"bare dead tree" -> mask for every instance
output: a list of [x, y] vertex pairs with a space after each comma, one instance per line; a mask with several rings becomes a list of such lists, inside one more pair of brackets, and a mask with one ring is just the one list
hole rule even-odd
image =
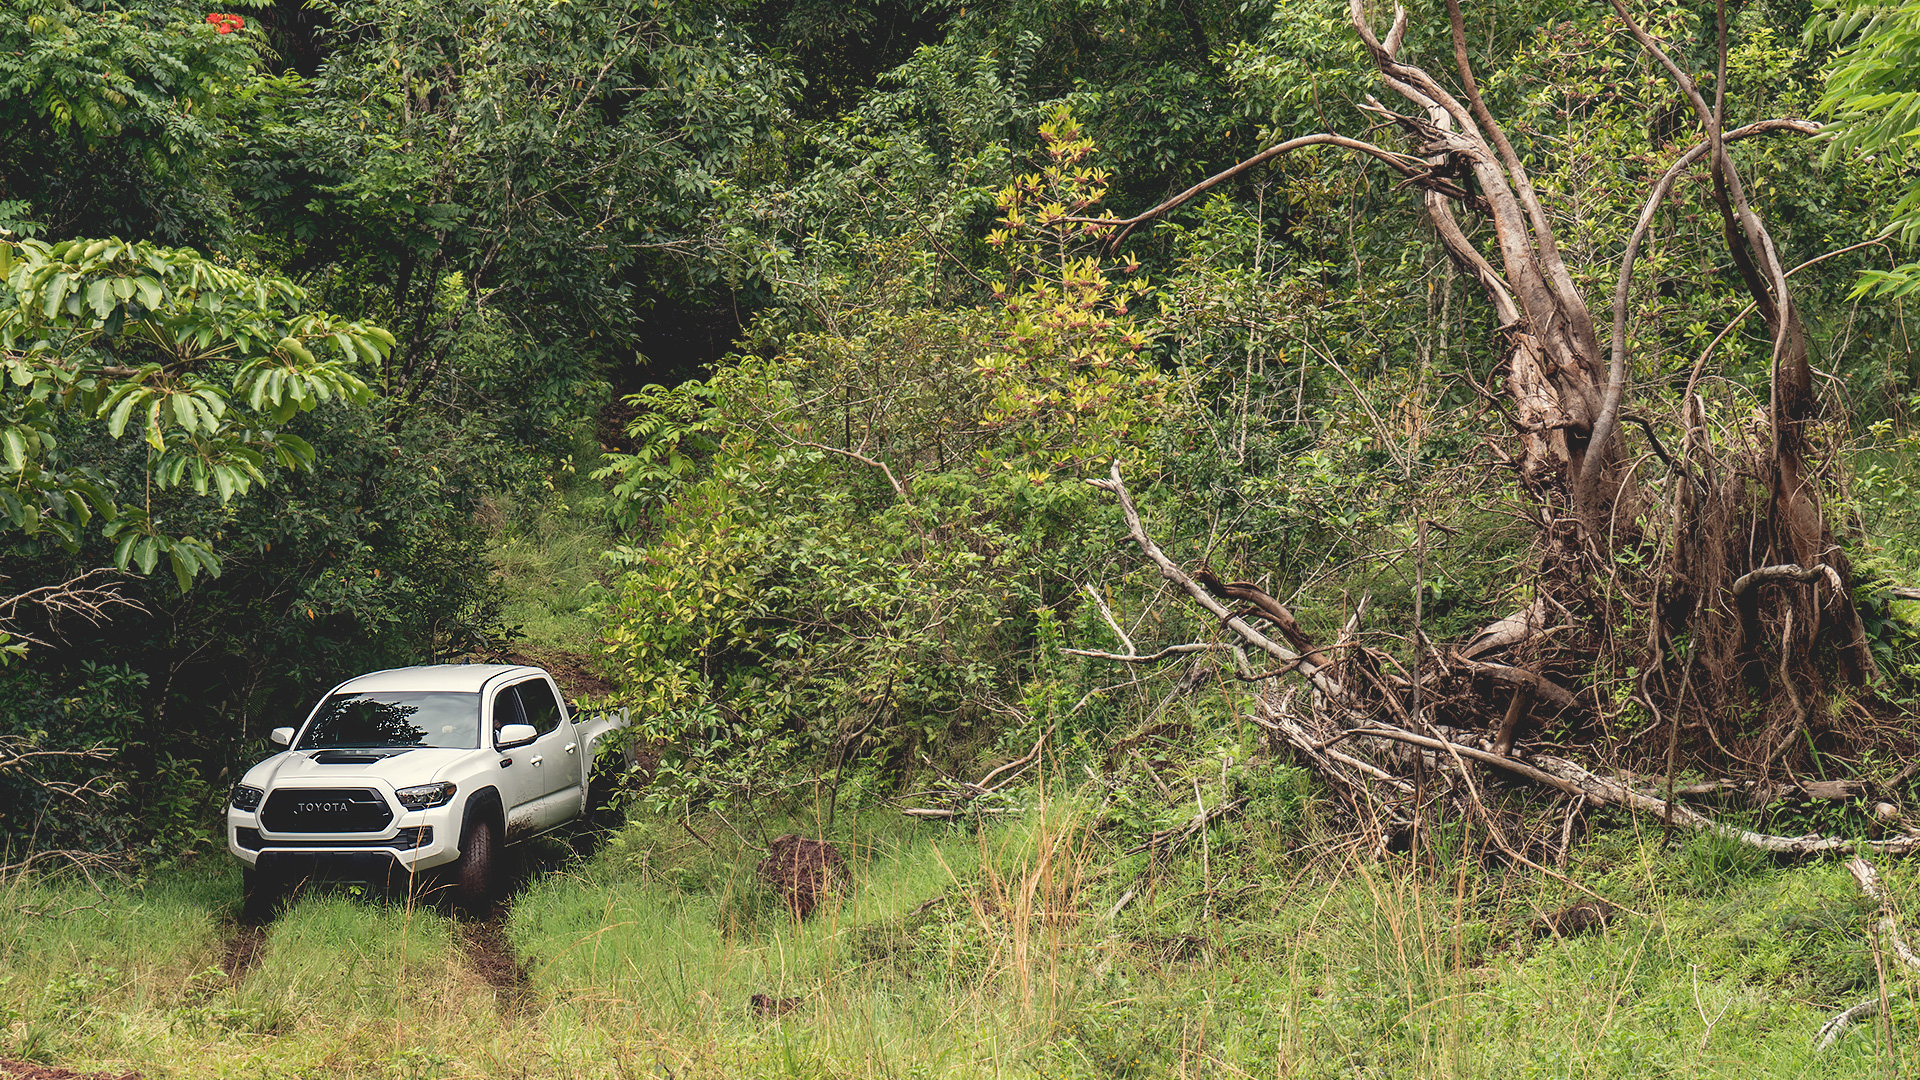
[[[1593, 642], [1609, 641], [1626, 605], [1638, 609], [1650, 631], [1624, 664], [1640, 673], [1632, 693], [1666, 733], [1666, 775], [1675, 775], [1683, 743], [1720, 767], [1767, 771], [1799, 754], [1795, 740], [1816, 721], [1829, 673], [1861, 686], [1875, 675], [1848, 563], [1825, 518], [1813, 434], [1818, 417], [1805, 329], [1776, 243], [1752, 202], [1730, 146], [1762, 136], [1818, 134], [1819, 124], [1793, 119], [1764, 120], [1726, 131], [1726, 15], [1720, 4], [1715, 98], [1710, 104], [1687, 73], [1619, 0], [1608, 0], [1624, 33], [1672, 80], [1694, 113], [1705, 137], [1681, 148], [1646, 193], [1630, 239], [1604, 276], [1615, 281], [1606, 344], [1554, 231], [1554, 214], [1477, 86], [1459, 0], [1447, 0], [1453, 71], [1444, 79], [1402, 56], [1409, 15], [1397, 7], [1384, 35], [1377, 34], [1363, 0], [1348, 0], [1351, 23], [1399, 110], [1369, 96], [1363, 108], [1402, 135], [1405, 151], [1329, 132], [1282, 142], [1131, 218], [1072, 218], [1106, 230], [1110, 247], [1201, 194], [1282, 155], [1318, 145], [1351, 150], [1387, 167], [1419, 194], [1421, 213], [1452, 262], [1481, 287], [1496, 321], [1502, 353], [1497, 364], [1512, 434], [1507, 462], [1535, 512], [1540, 536], [1533, 605], [1487, 627], [1418, 682], [1445, 688], [1481, 687], [1453, 711], [1480, 718], [1504, 756], [1535, 713], [1600, 710], [1582, 679], [1500, 660], [1556, 647], [1540, 640], [1552, 624], [1571, 625], [1588, 649], [1560, 647], [1563, 673], [1594, 662]], [[1698, 366], [1672, 421], [1685, 434], [1676, 454], [1668, 450], [1645, 415], [1660, 403], [1631, 400], [1629, 324], [1633, 272], [1654, 222], [1682, 176], [1706, 162], [1730, 257], [1773, 339], [1765, 447], [1748, 456], [1710, 440]], [[1423, 698], [1353, 663], [1358, 680], [1301, 640], [1291, 617], [1265, 619], [1289, 637], [1284, 657], [1252, 627], [1238, 623], [1182, 571], [1176, 578], [1148, 540], [1142, 548], [1166, 575], [1243, 639], [1306, 677], [1326, 701], [1362, 691], [1374, 713], [1426, 738]], [[1755, 681], [1771, 687], [1758, 699], [1771, 722], [1735, 749], [1714, 721]], [[1642, 431], [1666, 478], [1653, 484], [1638, 474], [1623, 433], [1631, 426]], [[1659, 553], [1651, 565], [1622, 571], [1614, 557], [1623, 550]]]

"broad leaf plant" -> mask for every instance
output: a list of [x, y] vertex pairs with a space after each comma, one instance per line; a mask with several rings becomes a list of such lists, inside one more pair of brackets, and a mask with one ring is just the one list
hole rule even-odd
[[[0, 245], [0, 376], [0, 526], [77, 551], [90, 524], [111, 542], [114, 566], [150, 574], [164, 557], [184, 593], [198, 573], [219, 574], [220, 561], [204, 538], [170, 533], [155, 506], [155, 491], [182, 487], [225, 504], [268, 481], [273, 468], [308, 468], [315, 458], [311, 445], [285, 428], [295, 416], [331, 400], [366, 401], [373, 395], [363, 374], [383, 363], [394, 341], [384, 329], [309, 308], [306, 291], [286, 278], [224, 265], [194, 251], [115, 239], [78, 239], [52, 244], [30, 239]], [[118, 490], [78, 446], [85, 425], [98, 425], [116, 440], [134, 434], [145, 445], [144, 491]]]

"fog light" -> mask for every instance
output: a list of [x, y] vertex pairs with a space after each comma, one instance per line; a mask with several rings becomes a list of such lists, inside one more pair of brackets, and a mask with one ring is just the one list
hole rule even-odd
[[438, 782], [396, 790], [396, 795], [402, 806], [409, 810], [420, 810], [443, 805], [452, 798], [456, 790], [456, 784], [449, 782]]

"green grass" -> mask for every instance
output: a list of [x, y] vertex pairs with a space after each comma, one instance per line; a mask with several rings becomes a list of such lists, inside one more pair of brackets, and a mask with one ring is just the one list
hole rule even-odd
[[[1206, 856], [1118, 857], [1128, 838], [1090, 831], [1091, 806], [1069, 794], [1019, 817], [981, 825], [913, 822], [880, 811], [843, 816], [831, 836], [854, 863], [852, 890], [800, 924], [753, 874], [764, 837], [803, 821], [637, 820], [594, 858], [539, 875], [517, 895], [503, 929], [529, 974], [525, 992], [500, 992], [473, 968], [457, 925], [435, 910], [324, 888], [300, 897], [267, 929], [256, 965], [237, 981], [220, 971], [237, 904], [238, 876], [217, 862], [97, 893], [73, 881], [15, 878], [0, 890], [0, 1054], [90, 1070], [138, 1070], [147, 1077], [1050, 1077], [1897, 1077], [1920, 1070], [1915, 980], [1872, 949], [1868, 909], [1837, 864], [1774, 866], [1617, 823], [1574, 854], [1569, 875], [1626, 908], [1604, 930], [1563, 940], [1535, 932], [1540, 915], [1584, 896], [1540, 874], [1481, 869], [1470, 860], [1400, 854], [1369, 862], [1340, 855], [1307, 823], [1275, 829], [1277, 805], [1257, 800], [1244, 822], [1209, 833]], [[1816, 1054], [1810, 1040], [1827, 1015], [1885, 989], [1894, 1021], [1860, 1025], [1833, 1050]], [[1920, 898], [1920, 871], [1894, 862], [1882, 874], [1903, 906]], [[759, 1016], [748, 1004], [754, 994], [800, 1000], [784, 1017]]]
[[494, 530], [488, 552], [507, 594], [502, 613], [507, 624], [520, 627], [528, 644], [580, 653], [595, 652], [600, 625], [589, 609], [608, 595], [604, 583], [608, 568], [600, 556], [610, 544], [597, 499], [583, 489], [553, 491], [544, 502], [510, 506], [495, 502], [491, 513], [483, 515]]

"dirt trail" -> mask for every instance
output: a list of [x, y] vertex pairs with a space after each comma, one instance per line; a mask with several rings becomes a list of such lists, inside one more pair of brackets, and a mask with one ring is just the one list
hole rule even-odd
[[258, 962], [266, 944], [266, 927], [264, 923], [253, 921], [238, 921], [225, 925], [226, 940], [223, 947], [220, 967], [231, 984], [238, 984]]
[[485, 921], [462, 921], [457, 924], [456, 936], [464, 951], [468, 966], [494, 988], [502, 1012], [511, 1015], [525, 1014], [532, 1002], [533, 994], [526, 962], [519, 957], [504, 933], [506, 914], [504, 908]]
[[141, 1074], [137, 1072], [127, 1072], [123, 1074], [105, 1073], [82, 1073], [62, 1068], [9, 1059], [0, 1059], [0, 1078], [7, 1080], [140, 1080]]

